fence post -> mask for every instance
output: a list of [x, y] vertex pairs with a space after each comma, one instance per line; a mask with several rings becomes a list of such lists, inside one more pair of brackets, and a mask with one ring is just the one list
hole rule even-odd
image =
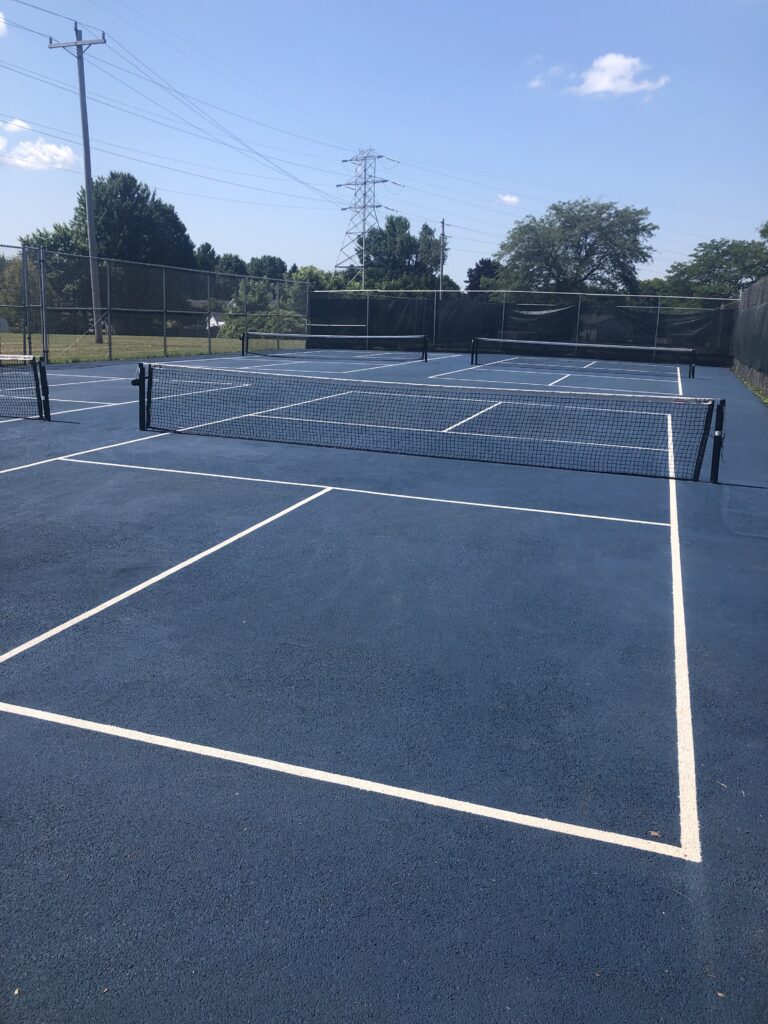
[[506, 316], [506, 308], [507, 294], [505, 290], [502, 294], [501, 319], [501, 325], [499, 331], [499, 335], [500, 341], [504, 339]]
[[113, 360], [112, 335], [112, 308], [111, 285], [111, 262], [108, 258], [105, 262], [106, 266], [106, 282], [107, 304], [107, 329], [108, 351], [108, 359]]
[[277, 330], [279, 334], [282, 330], [283, 320], [281, 304], [281, 282], [277, 281], [275, 288], [275, 303], [277, 311]]
[[22, 246], [22, 278], [23, 300], [22, 327], [22, 338], [23, 354], [32, 354], [32, 342], [30, 322], [29, 297], [28, 276], [27, 246]]
[[49, 360], [49, 341], [48, 337], [46, 284], [44, 251], [42, 245], [38, 247], [39, 282], [40, 292], [41, 318], [41, 358], [48, 363]]
[[243, 306], [243, 332], [242, 337], [243, 343], [242, 354], [245, 355], [247, 348], [248, 320], [248, 286], [249, 278], [245, 276], [243, 287], [244, 291]]
[[574, 341], [577, 345], [579, 340], [580, 334], [580, 321], [581, 313], [582, 295], [580, 292], [578, 295], [577, 309], [575, 327], [575, 334]]
[[210, 272], [206, 273], [207, 291], [207, 317], [206, 321], [207, 339], [207, 347], [208, 353], [210, 356], [212, 350], [211, 343], [211, 281]]
[[[655, 350], [657, 346], [660, 318], [661, 308], [661, 297], [660, 294], [657, 298], [657, 310], [655, 326], [654, 339], [653, 346]], [[654, 360], [655, 362], [655, 355]]]
[[433, 351], [437, 351], [437, 344], [436, 346], [437, 336], [438, 314], [438, 293], [433, 291], [433, 314], [432, 337], [432, 347]]
[[162, 268], [162, 297], [163, 337], [163, 356], [167, 357], [168, 353], [167, 340], [167, 292], [166, 269], [165, 264]]
[[366, 292], [366, 336], [370, 336], [370, 292]]

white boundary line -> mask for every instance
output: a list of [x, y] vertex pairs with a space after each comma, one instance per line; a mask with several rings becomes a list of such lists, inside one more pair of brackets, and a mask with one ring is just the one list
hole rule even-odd
[[63, 457], [60, 461], [72, 463], [205, 478], [313, 489], [324, 489], [347, 493], [475, 508], [540, 514], [618, 523], [669, 528], [670, 524], [666, 522], [528, 507], [477, 502], [357, 488], [310, 482], [304, 482], [226, 474], [133, 464], [128, 464], [70, 457]]
[[676, 487], [674, 476], [675, 463], [672, 418], [669, 414], [667, 421], [669, 480], [670, 536], [674, 643], [676, 719], [681, 848], [687, 852], [687, 859], [698, 862], [702, 859], [699, 822], [691, 699], [688, 658]]
[[525, 814], [369, 780], [186, 741], [17, 705], [0, 702], [0, 712], [200, 756], [234, 763], [269, 771], [439, 808], [569, 836], [595, 841], [684, 860], [695, 860], [685, 848], [641, 838]]
[[556, 385], [562, 381], [573, 375], [571, 373], [567, 373], [555, 380], [550, 382], [548, 386], [552, 387], [552, 386]]
[[678, 393], [681, 397], [683, 394], [683, 389], [681, 375], [679, 366], [676, 367], [677, 375], [677, 379]]
[[59, 634], [95, 616], [121, 602], [175, 574], [285, 516], [299, 508], [329, 493], [332, 488], [325, 488], [310, 495], [276, 513], [206, 549], [117, 595], [21, 644], [0, 655], [0, 664], [5, 662]]

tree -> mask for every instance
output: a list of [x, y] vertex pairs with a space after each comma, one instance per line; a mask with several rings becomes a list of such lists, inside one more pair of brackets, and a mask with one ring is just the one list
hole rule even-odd
[[212, 271], [216, 269], [218, 256], [213, 246], [207, 242], [198, 245], [195, 251], [195, 259], [197, 268], [201, 270]]
[[325, 271], [313, 265], [306, 265], [290, 270], [289, 280], [300, 282], [306, 282], [310, 291], [346, 288], [346, 276], [336, 271]]
[[[437, 288], [441, 261], [441, 243], [433, 228], [426, 224], [422, 225], [418, 236], [412, 235], [410, 221], [406, 217], [399, 215], [387, 215], [383, 227], [372, 228], [366, 235], [365, 249], [366, 287], [397, 289]], [[357, 243], [358, 259], [363, 260], [363, 241], [361, 236]]]
[[[128, 173], [112, 171], [108, 176], [96, 178], [93, 184], [95, 222], [99, 255], [117, 259], [191, 267], [195, 266], [194, 248], [187, 231], [172, 205], [158, 198], [155, 192]], [[54, 225], [53, 230], [34, 232], [21, 240], [24, 244], [39, 245], [87, 255], [88, 251], [85, 193], [82, 187], [78, 193], [74, 215], [68, 225]]]
[[225, 253], [217, 257], [215, 269], [217, 273], [238, 275], [243, 276], [246, 274], [246, 262], [239, 256], [232, 253]]
[[283, 259], [279, 257], [268, 255], [264, 255], [259, 257], [254, 257], [250, 259], [247, 265], [247, 273], [251, 276], [264, 277], [276, 279], [280, 279], [284, 278], [288, 270], [287, 265]]
[[758, 232], [761, 239], [768, 242], [768, 220], [759, 227]]
[[588, 290], [619, 291], [635, 291], [637, 287], [636, 266], [652, 259], [652, 249], [646, 244], [658, 227], [647, 220], [649, 212], [646, 208], [620, 207], [615, 203], [582, 199], [552, 204], [542, 217], [527, 216], [509, 232], [496, 256], [503, 266], [497, 280], [501, 288], [576, 292]]
[[671, 293], [682, 295], [696, 295], [718, 297], [737, 297], [741, 288], [745, 287], [762, 277], [768, 275], [768, 246], [767, 242], [732, 240], [720, 238], [697, 245], [688, 260], [672, 264], [666, 274]]
[[472, 267], [468, 268], [467, 273], [466, 282], [468, 291], [474, 291], [486, 289], [494, 287], [495, 281], [502, 269], [501, 264], [498, 260], [489, 258], [482, 258]]

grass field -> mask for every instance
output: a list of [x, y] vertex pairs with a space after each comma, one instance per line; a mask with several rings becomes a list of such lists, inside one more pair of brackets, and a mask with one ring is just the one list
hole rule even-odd
[[[79, 362], [93, 362], [111, 359], [124, 360], [159, 358], [165, 356], [195, 356], [209, 353], [220, 354], [240, 352], [241, 346], [240, 339], [214, 336], [209, 345], [207, 337], [167, 337], [165, 345], [162, 336], [112, 335], [111, 347], [106, 338], [99, 345], [91, 335], [49, 334], [49, 362], [54, 363]], [[0, 334], [0, 355], [23, 353], [22, 334], [9, 332]], [[40, 334], [32, 335], [32, 353], [39, 356], [42, 350], [42, 340]]]

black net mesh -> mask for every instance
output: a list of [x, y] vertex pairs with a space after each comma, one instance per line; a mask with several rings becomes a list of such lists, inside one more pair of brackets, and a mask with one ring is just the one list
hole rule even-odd
[[472, 344], [472, 362], [476, 365], [485, 365], [511, 369], [529, 367], [539, 369], [546, 368], [590, 375], [620, 371], [626, 373], [648, 372], [652, 373], [665, 372], [675, 378], [678, 367], [683, 368], [686, 376], [693, 377], [695, 370], [695, 354], [693, 349], [592, 344], [581, 342], [516, 341], [494, 338], [475, 338]]
[[707, 442], [714, 403], [709, 399], [642, 397], [464, 388], [311, 377], [159, 364], [148, 367], [144, 416], [147, 429], [423, 456], [697, 480]]
[[385, 358], [395, 360], [423, 360], [427, 358], [426, 336], [412, 335], [386, 336], [282, 333], [276, 332], [248, 332], [244, 337], [244, 354], [272, 357], [313, 358], [337, 359], [343, 361], [350, 358], [363, 360]]
[[15, 355], [0, 355], [0, 416], [15, 418], [45, 418], [47, 403], [47, 391], [43, 394], [39, 367], [33, 357]]

